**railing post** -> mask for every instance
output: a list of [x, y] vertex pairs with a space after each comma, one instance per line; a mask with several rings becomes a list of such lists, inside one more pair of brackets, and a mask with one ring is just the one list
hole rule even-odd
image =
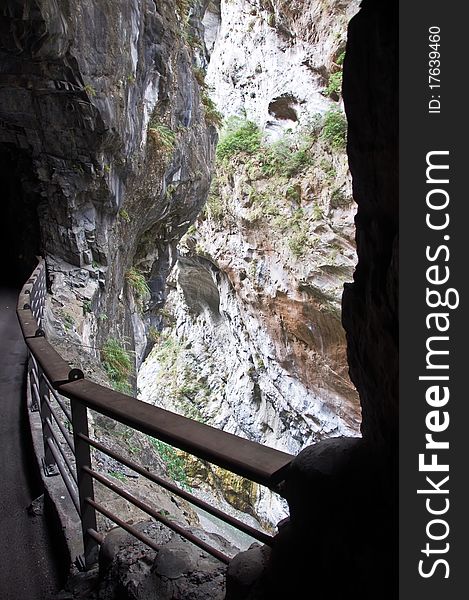
[[35, 392], [34, 385], [35, 381], [39, 379], [38, 373], [37, 366], [32, 354], [29, 354], [28, 359], [28, 372], [30, 392], [31, 401], [30, 408], [30, 412], [39, 412], [39, 406]]
[[44, 448], [43, 468], [46, 476], [55, 476], [59, 473], [54, 457], [50, 448], [49, 443], [53, 443], [53, 436], [48, 423], [50, 423], [52, 419], [50, 410], [46, 400], [47, 398], [48, 401], [50, 392], [44, 377], [42, 370], [38, 369], [39, 390], [40, 404], [41, 408], [40, 410], [42, 425], [43, 442]]
[[98, 545], [95, 539], [90, 535], [89, 531], [97, 529], [95, 508], [88, 503], [87, 499], [94, 501], [94, 493], [93, 480], [91, 476], [82, 469], [85, 467], [91, 468], [90, 446], [78, 435], [80, 433], [88, 437], [89, 433], [88, 428], [87, 408], [77, 401], [71, 400], [72, 423], [74, 438], [74, 444], [80, 506], [80, 511], [84, 549], [84, 562], [86, 570], [97, 562], [98, 554]]

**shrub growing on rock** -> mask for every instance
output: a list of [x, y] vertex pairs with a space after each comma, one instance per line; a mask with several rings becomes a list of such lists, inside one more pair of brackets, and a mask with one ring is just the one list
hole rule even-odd
[[173, 447], [155, 438], [149, 437], [151, 443], [166, 465], [168, 476], [173, 480], [179, 483], [185, 489], [190, 489], [183, 459]]
[[144, 302], [149, 299], [150, 295], [150, 291], [147, 283], [145, 279], [144, 275], [134, 268], [132, 267], [126, 272], [125, 277], [126, 280], [129, 285], [134, 293], [136, 303], [141, 312], [142, 311]]
[[132, 360], [130, 355], [125, 349], [122, 343], [115, 338], [109, 338], [102, 347], [101, 352], [101, 356], [102, 364], [116, 390], [126, 393], [131, 393], [131, 389], [128, 381], [132, 368]]
[[322, 134], [322, 138], [334, 149], [344, 149], [346, 144], [347, 121], [344, 113], [338, 110], [332, 110], [327, 112], [324, 119], [324, 125]]
[[259, 128], [254, 122], [236, 117], [232, 117], [227, 122], [222, 132], [217, 149], [217, 158], [222, 159], [229, 159], [236, 155], [241, 153], [252, 154], [258, 152], [261, 146], [261, 133]]
[[151, 118], [149, 125], [149, 132], [155, 142], [165, 153], [169, 153], [173, 151], [175, 146], [176, 139], [176, 135], [171, 129], [154, 118]]
[[338, 100], [341, 95], [342, 91], [342, 71], [338, 71], [330, 75], [328, 85], [325, 91], [326, 95], [331, 98]]
[[206, 89], [201, 89], [201, 100], [204, 107], [205, 115], [205, 120], [207, 124], [215, 126], [217, 129], [221, 127], [223, 120], [223, 118], [221, 114], [218, 110], [215, 103], [210, 97]]

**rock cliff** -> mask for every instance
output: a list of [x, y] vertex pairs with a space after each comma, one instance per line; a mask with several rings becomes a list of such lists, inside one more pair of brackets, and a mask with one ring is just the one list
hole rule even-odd
[[118, 0], [110, 4], [84, 0], [74, 3], [52, 0], [26, 0], [23, 4], [8, 0], [1, 7], [0, 49], [2, 64], [0, 84], [0, 150], [25, 164], [19, 195], [35, 217], [38, 234], [30, 243], [29, 260], [40, 250], [52, 259], [58, 287], [69, 287], [78, 302], [90, 307], [85, 328], [94, 340], [97, 335], [101, 343], [110, 334], [128, 338], [128, 346], [143, 345], [138, 318], [132, 318], [134, 293], [125, 275], [132, 268], [140, 268], [149, 284], [153, 305], [162, 302], [164, 281], [171, 267], [176, 244], [203, 205], [208, 190], [216, 133], [213, 123], [217, 118], [207, 98], [200, 94], [195, 70], [202, 59], [197, 27], [199, 3], [141, 0]]
[[[105, 380], [95, 365], [100, 354], [114, 385], [136, 386], [131, 375], [148, 349], [147, 339], [156, 345], [141, 373], [142, 396], [151, 401], [160, 396], [166, 406], [248, 437], [294, 452], [327, 436], [357, 435], [360, 417], [356, 394], [346, 375], [344, 335], [340, 327], [340, 299], [343, 283], [351, 279], [354, 262], [351, 189], [344, 152], [345, 132], [340, 88], [346, 25], [358, 3], [338, 0], [167, 1], [117, 0], [107, 4], [91, 0], [5, 0], [0, 9], [0, 179], [7, 196], [2, 242], [13, 279], [24, 278], [38, 251], [47, 254], [52, 296], [48, 312], [48, 333], [67, 358]], [[394, 554], [393, 465], [397, 427], [397, 288], [396, 27], [391, 2], [366, 2], [351, 28], [345, 64], [344, 96], [349, 125], [348, 148], [357, 213], [358, 268], [344, 296], [343, 309], [351, 376], [360, 393], [364, 440], [324, 441], [299, 455], [285, 488], [293, 518], [277, 537], [276, 551], [256, 585], [233, 597], [285, 597], [304, 587], [306, 577], [319, 595], [341, 598], [351, 591], [362, 598], [391, 597]], [[272, 497], [230, 481], [235, 492], [230, 500], [274, 523], [282, 508]], [[205, 213], [197, 217], [208, 195], [220, 110], [234, 117], [223, 130], [215, 179]], [[133, 353], [119, 381], [112, 370], [111, 350], [125, 353], [124, 346]], [[155, 458], [147, 439], [140, 449]], [[108, 423], [92, 424], [110, 435]]]
[[[355, 262], [353, 219], [355, 211], [345, 149], [345, 119], [341, 107], [341, 80], [347, 21], [357, 8], [357, 3], [323, 2], [294, 3], [238, 2], [210, 3], [204, 17], [206, 45], [210, 54], [205, 81], [227, 121], [221, 132], [213, 183], [205, 210], [180, 243], [177, 265], [170, 278], [168, 299], [155, 335], [155, 347], [140, 370], [138, 384], [142, 398], [245, 437], [296, 454], [307, 445], [331, 436], [357, 435], [360, 424], [359, 400], [347, 372], [345, 336], [341, 324], [340, 305], [344, 282], [351, 281]], [[244, 500], [261, 518], [274, 524], [283, 516], [280, 504], [269, 493], [255, 488], [256, 497]]]
[[[176, 244], [199, 212], [208, 194], [219, 117], [196, 77], [205, 60], [200, 32], [201, 3], [180, 1], [121, 0], [105, 3], [94, 0], [26, 0], [22, 2], [7, 0], [0, 6], [0, 178], [6, 192], [1, 242], [10, 267], [9, 277], [15, 285], [22, 284], [34, 266], [36, 253], [46, 255], [50, 287], [46, 315], [47, 336], [67, 360], [98, 381], [132, 393], [136, 369], [145, 350], [154, 308], [164, 303], [165, 279], [173, 264]], [[93, 419], [92, 428], [98, 438], [126, 453], [138, 453], [141, 462], [159, 473], [169, 473], [160, 449], [153, 442], [101, 418]], [[143, 495], [151, 495], [165, 510], [173, 504], [168, 494], [159, 495], [103, 456], [94, 456], [96, 469], [124, 480]], [[124, 518], [134, 518], [128, 504], [118, 501], [116, 505]], [[114, 368], [116, 352], [126, 370], [118, 378]], [[147, 302], [145, 322], [142, 313], [142, 294]]]
[[[357, 225], [357, 249], [359, 260], [353, 284], [347, 285], [343, 300], [343, 320], [347, 333], [350, 373], [358, 388], [363, 412], [363, 439], [343, 438], [324, 440], [302, 451], [292, 462], [283, 491], [290, 507], [290, 522], [279, 532], [268, 565], [260, 555], [242, 553], [231, 563], [228, 573], [227, 600], [255, 600], [303, 596], [305, 588], [312, 588], [315, 596], [339, 599], [349, 597], [367, 599], [379, 598], [393, 599], [398, 596], [398, 502], [397, 494], [398, 366], [397, 260], [398, 168], [398, 30], [397, 5], [391, 0], [365, 1], [359, 13], [350, 22], [344, 70], [344, 100], [349, 123], [348, 152], [353, 178], [354, 196], [358, 202]], [[244, 577], [240, 570], [248, 559], [260, 567], [254, 577]]]
[[[398, 221], [398, 83], [396, 38], [397, 16], [390, 2], [381, 2], [375, 10], [368, 1], [361, 15], [350, 32], [350, 46], [358, 48], [346, 58], [349, 75], [343, 82], [349, 128], [348, 156], [353, 179], [354, 196], [359, 206], [356, 219], [358, 263], [353, 284], [346, 286], [343, 301], [343, 323], [347, 332], [348, 356], [351, 377], [359, 391], [363, 415], [362, 433], [366, 439], [389, 450], [397, 449], [398, 423]], [[369, 31], [373, 32], [368, 46], [359, 44]], [[366, 81], [373, 81], [373, 90], [366, 88]]]

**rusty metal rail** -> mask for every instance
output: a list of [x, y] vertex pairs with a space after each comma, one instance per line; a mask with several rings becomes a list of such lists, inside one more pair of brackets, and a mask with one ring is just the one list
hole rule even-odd
[[263, 543], [268, 544], [271, 542], [271, 536], [250, 526], [236, 518], [214, 507], [190, 493], [184, 490], [156, 475], [149, 472], [144, 468], [132, 461], [107, 448], [98, 442], [79, 434], [79, 437], [83, 439], [93, 447], [104, 453], [125, 466], [160, 486], [184, 499], [219, 519]]
[[[84, 564], [88, 567], [96, 562], [98, 547], [104, 537], [97, 531], [96, 512], [99, 512], [151, 547], [156, 547], [154, 542], [94, 500], [94, 481], [98, 482], [223, 562], [228, 563], [230, 558], [180, 525], [163, 516], [153, 507], [143, 502], [93, 469], [91, 462], [91, 448], [97, 449], [160, 486], [265, 544], [272, 544], [272, 537], [215, 508], [174, 484], [147, 471], [143, 466], [116, 453], [88, 435], [88, 408], [229, 471], [275, 490], [283, 479], [293, 456], [239, 437], [151, 405], [87, 380], [81, 370], [71, 368], [47, 341], [43, 327], [46, 292], [46, 263], [42, 258], [19, 295], [17, 312], [24, 338], [30, 352], [29, 377], [31, 396], [31, 410], [40, 410], [44, 447], [44, 471], [49, 477], [60, 473], [81, 520], [84, 550]], [[73, 440], [56, 411], [56, 407], [61, 411], [73, 431]], [[65, 398], [70, 399], [70, 410], [66, 404]]]

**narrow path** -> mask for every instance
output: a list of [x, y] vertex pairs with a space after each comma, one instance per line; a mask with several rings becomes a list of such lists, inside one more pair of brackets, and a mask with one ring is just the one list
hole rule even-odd
[[26, 350], [15, 314], [16, 292], [0, 288], [0, 600], [47, 600], [51, 594], [57, 590], [59, 585], [58, 569], [53, 561], [53, 547], [42, 515], [32, 517], [26, 510], [33, 499], [41, 493], [37, 479], [34, 475], [35, 459], [32, 453], [27, 425], [23, 391], [23, 380], [26, 358]]

